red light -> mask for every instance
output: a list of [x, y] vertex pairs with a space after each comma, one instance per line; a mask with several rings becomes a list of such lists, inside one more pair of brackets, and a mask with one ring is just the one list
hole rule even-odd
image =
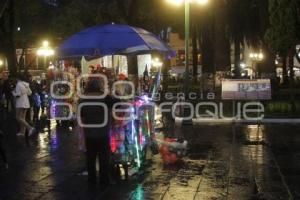
[[115, 153], [117, 149], [117, 143], [115, 137], [116, 136], [111, 136], [111, 143], [110, 141], [111, 145], [111, 149], [112, 153]]

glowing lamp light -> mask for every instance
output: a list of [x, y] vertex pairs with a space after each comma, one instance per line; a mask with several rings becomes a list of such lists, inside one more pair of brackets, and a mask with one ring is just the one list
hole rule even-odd
[[162, 67], [163, 65], [163, 63], [158, 59], [160, 58], [154, 58], [151, 62], [154, 67]]
[[245, 68], [246, 66], [246, 64], [245, 63], [241, 63], [240, 66], [241, 68]]
[[199, 4], [204, 5], [208, 3], [208, 0], [195, 0], [193, 1]]
[[167, 2], [175, 5], [180, 5], [184, 3], [185, 1], [189, 1], [189, 3], [196, 3], [202, 5], [203, 5], [207, 4], [209, 0], [166, 0]]
[[167, 2], [175, 5], [180, 5], [184, 3], [184, 0], [166, 0]]
[[49, 48], [49, 42], [46, 40], [44, 40], [42, 44], [42, 48], [41, 46], [37, 51], [37, 55], [40, 56], [49, 57], [47, 56], [52, 56], [56, 53], [55, 52], [50, 46]]
[[49, 46], [49, 42], [46, 40], [44, 41], [43, 42], [43, 47], [48, 47]]
[[263, 60], [264, 56], [262, 52], [258, 53], [250, 53], [249, 56], [252, 60], [260, 61]]
[[54, 50], [50, 49], [39, 49], [37, 52], [38, 55], [41, 56], [51, 56], [55, 54]]
[[55, 69], [55, 66], [54, 65], [51, 65], [47, 68], [51, 70]]
[[4, 63], [1, 59], [0, 62], [0, 68]]

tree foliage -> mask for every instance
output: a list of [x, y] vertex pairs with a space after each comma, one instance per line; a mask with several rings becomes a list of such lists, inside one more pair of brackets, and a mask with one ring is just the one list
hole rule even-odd
[[15, 47], [25, 49], [32, 46], [36, 46], [40, 45], [40, 41], [44, 38], [53, 39], [52, 43], [59, 43], [72, 34], [82, 29], [100, 24], [115, 23], [128, 24], [142, 27], [154, 32], [158, 33], [163, 25], [159, 19], [159, 10], [154, 8], [159, 0], [147, 1], [149, 0], [104, 0], [100, 1], [96, 0], [62, 0], [58, 1], [40, 0], [24, 0], [20, 1], [14, 0], [6, 0], [0, 3], [0, 50], [8, 59], [9, 66], [14, 74], [16, 73], [16, 66]]
[[265, 39], [269, 46], [273, 51], [274, 53], [278, 54], [282, 57], [283, 65], [283, 81], [286, 86], [288, 81], [287, 64], [287, 56], [289, 56], [289, 60], [290, 74], [291, 80], [293, 83], [294, 69], [293, 71], [294, 65], [295, 48], [299, 41], [299, 8], [299, 4], [298, 0], [270, 0], [269, 2], [270, 26], [267, 30], [265, 34]]
[[[144, 28], [158, 34], [162, 29], [172, 26], [174, 30], [183, 36], [184, 18], [184, 10], [183, 6], [178, 8], [173, 7], [161, 0], [58, 0], [4, 0], [0, 2], [0, 51], [9, 57], [10, 66], [15, 65], [13, 56], [9, 56], [14, 51], [15, 45], [19, 48], [26, 48], [32, 46], [37, 46], [43, 38], [52, 38], [54, 43], [59, 43], [72, 34], [84, 28], [101, 24], [114, 23], [127, 24]], [[299, 0], [210, 0], [209, 4], [203, 8], [196, 6], [192, 6], [191, 15], [191, 22], [193, 41], [193, 46], [198, 49], [194, 52], [194, 59], [197, 59], [196, 53], [200, 51], [205, 61], [206, 68], [218, 68], [219, 65], [230, 65], [230, 40], [235, 43], [236, 55], [235, 64], [238, 69], [239, 65], [241, 49], [244, 42], [245, 41], [252, 46], [267, 45], [275, 52], [283, 52], [287, 51], [298, 42], [300, 37], [299, 24], [300, 19]], [[209, 72], [215, 72], [211, 69], [208, 69]], [[20, 27], [19, 32], [16, 27]]]
[[106, 24], [114, 22], [114, 23], [127, 24], [134, 26], [139, 26], [147, 29], [151, 31], [158, 30], [157, 25], [159, 24], [157, 18], [155, 7], [155, 1], [141, 0], [104, 0], [100, 1], [94, 0], [65, 0], [58, 4], [56, 11], [57, 15], [53, 17], [51, 25], [52, 30], [56, 30], [56, 33], [52, 33], [59, 35], [62, 39], [84, 28], [101, 24]]
[[291, 48], [295, 48], [295, 46], [299, 40], [299, 29], [297, 29], [298, 25], [297, 14], [297, 0], [270, 0], [269, 10], [270, 14], [270, 26], [265, 35], [265, 39], [273, 51], [282, 55], [284, 54], [286, 55]]

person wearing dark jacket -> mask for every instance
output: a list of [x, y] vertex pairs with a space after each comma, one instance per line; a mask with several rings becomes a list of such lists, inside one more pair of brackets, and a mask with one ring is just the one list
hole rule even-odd
[[[14, 87], [13, 81], [9, 78], [8, 77], [5, 81], [4, 79], [3, 86], [3, 93], [5, 94], [6, 102], [6, 112], [9, 113], [9, 111], [13, 111], [14, 111], [14, 107], [12, 91], [13, 91]], [[11, 107], [11, 110], [10, 109]]]
[[[114, 99], [109, 95], [105, 97], [100, 99], [91, 98], [85, 99], [80, 99], [78, 108], [80, 120], [83, 123], [78, 125], [82, 127], [84, 135], [86, 148], [86, 159], [88, 175], [88, 182], [93, 185], [96, 183], [97, 176], [96, 173], [96, 161], [98, 156], [99, 166], [100, 166], [99, 181], [102, 186], [107, 186], [110, 182], [109, 178], [110, 166], [110, 142], [109, 135], [110, 121], [111, 111], [113, 104], [118, 101]], [[95, 79], [90, 79], [87, 83], [85, 90], [85, 95], [88, 96], [99, 97], [103, 92], [101, 84], [99, 80]], [[91, 125], [96, 125], [93, 127], [86, 127]], [[101, 128], [99, 124], [103, 124]], [[102, 104], [103, 106], [98, 105]]]

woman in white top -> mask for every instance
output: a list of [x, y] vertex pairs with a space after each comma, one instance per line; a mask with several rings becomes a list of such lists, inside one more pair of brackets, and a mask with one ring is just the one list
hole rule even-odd
[[25, 82], [25, 76], [21, 74], [19, 77], [15, 90], [14, 89], [13, 94], [15, 98], [16, 114], [16, 118], [19, 123], [20, 127], [20, 130], [18, 134], [16, 135], [21, 136], [25, 135], [25, 131], [27, 127], [27, 129], [30, 137], [35, 131], [35, 128], [34, 128], [29, 124], [26, 122], [26, 114], [30, 106], [28, 95], [32, 95], [30, 94], [32, 93], [29, 86], [29, 83]]

